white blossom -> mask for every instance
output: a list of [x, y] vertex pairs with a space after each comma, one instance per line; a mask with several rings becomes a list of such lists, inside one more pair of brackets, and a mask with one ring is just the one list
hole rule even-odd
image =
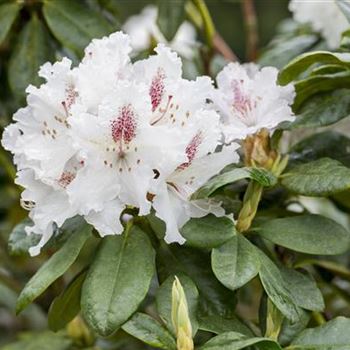
[[278, 69], [271, 67], [266, 67], [259, 69], [255, 64], [248, 64], [230, 63], [217, 75], [217, 82], [218, 88], [213, 95], [214, 106], [220, 113], [223, 119], [225, 139], [227, 144], [236, 139], [243, 139], [248, 135], [253, 134], [264, 128], [271, 130], [284, 121], [293, 121], [295, 117], [290, 107], [294, 99], [295, 94], [294, 87], [290, 84], [284, 87], [277, 85], [277, 79]]
[[123, 26], [123, 30], [130, 35], [131, 44], [135, 52], [141, 52], [150, 48], [153, 40], [157, 42], [166, 44], [185, 58], [190, 59], [193, 57], [196, 46], [196, 32], [194, 26], [187, 21], [184, 21], [179, 27], [177, 32], [171, 42], [167, 42], [167, 41], [157, 25], [158, 8], [149, 4], [142, 10], [140, 14], [132, 16], [127, 20]]
[[131, 50], [128, 36], [119, 32], [91, 43], [85, 50], [85, 56], [79, 66], [71, 70], [71, 62], [66, 59], [53, 65], [46, 63], [39, 72], [47, 81], [38, 88], [29, 86], [26, 107], [19, 110], [14, 116], [15, 123], [6, 128], [2, 141], [4, 147], [12, 152], [18, 169], [16, 182], [24, 187], [22, 202], [34, 224], [26, 228], [27, 233], [36, 233], [42, 236], [39, 244], [31, 248], [30, 253], [36, 255], [53, 234], [55, 228], [62, 226], [66, 219], [81, 214], [101, 235], [120, 234], [124, 230], [119, 218], [126, 207], [138, 208], [139, 215], [148, 215], [153, 207], [156, 213], [166, 224], [166, 242], [184, 242], [178, 230], [192, 217], [200, 217], [210, 213], [225, 215], [219, 204], [211, 200], [191, 201], [190, 196], [210, 178], [227, 165], [237, 161], [236, 145], [222, 148], [222, 138], [219, 115], [209, 107], [208, 102], [214, 90], [210, 77], [201, 77], [192, 82], [182, 78], [182, 63], [177, 54], [161, 44], [155, 49], [156, 54], [143, 61], [132, 63], [129, 56]]
[[[289, 4], [289, 9], [293, 12], [293, 16], [296, 21], [304, 24], [306, 23], [310, 24], [313, 30], [320, 33], [321, 35], [326, 41], [330, 49], [335, 49], [339, 47], [342, 33], [350, 27], [349, 23], [337, 4], [336, 0], [292, 0]], [[350, 0], [346, 2], [350, 4]]]
[[227, 165], [239, 161], [236, 152], [237, 145], [226, 147], [220, 152], [214, 153], [217, 147], [221, 144], [222, 138], [220, 126], [220, 117], [216, 112], [208, 110], [207, 100], [213, 92], [212, 81], [207, 77], [201, 77], [194, 81], [188, 81], [181, 78], [181, 60], [167, 48], [161, 45], [156, 50], [157, 54], [135, 64], [135, 71], [139, 79], [148, 85], [152, 103], [153, 117], [150, 122], [154, 126], [166, 126], [174, 130], [179, 130], [185, 143], [182, 151], [186, 156], [185, 160], [174, 167], [165, 162], [158, 167], [159, 175], [154, 184], [152, 193], [155, 194], [153, 205], [157, 216], [166, 222], [166, 234], [165, 239], [168, 243], [175, 242], [183, 243], [185, 241], [178, 230], [192, 217], [201, 217], [211, 213], [220, 216], [224, 215], [224, 211], [219, 204], [212, 200], [191, 201], [189, 197], [210, 178], [221, 170]]

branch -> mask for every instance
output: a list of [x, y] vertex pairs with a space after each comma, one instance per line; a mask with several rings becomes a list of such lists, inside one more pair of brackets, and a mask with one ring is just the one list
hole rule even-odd
[[249, 61], [255, 61], [257, 58], [258, 46], [258, 42], [259, 38], [258, 35], [257, 18], [255, 9], [254, 0], [242, 0], [242, 8], [245, 25], [246, 37], [246, 56]]

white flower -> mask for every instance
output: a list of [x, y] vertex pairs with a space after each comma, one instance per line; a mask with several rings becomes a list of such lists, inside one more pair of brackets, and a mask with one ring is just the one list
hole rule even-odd
[[185, 143], [182, 152], [186, 156], [184, 161], [170, 166], [168, 162], [163, 163], [158, 166], [159, 175], [154, 183], [152, 191], [154, 195], [153, 204], [156, 214], [160, 218], [166, 223], [166, 234], [165, 239], [168, 243], [175, 242], [183, 243], [185, 241], [178, 230], [192, 217], [201, 217], [213, 212], [217, 216], [224, 216], [224, 211], [219, 204], [211, 200], [190, 201], [191, 195], [209, 179], [227, 165], [239, 161], [236, 151], [237, 145], [226, 147], [220, 152], [214, 153], [217, 147], [221, 144], [222, 138], [219, 115], [214, 111], [209, 111], [207, 102], [213, 91], [212, 81], [207, 77], [201, 77], [194, 81], [189, 81], [182, 78], [181, 63], [179, 57], [161, 44], [156, 49], [157, 55], [135, 63], [135, 73], [139, 80], [147, 84], [151, 98], [153, 115], [150, 123], [154, 126], [167, 126], [174, 130], [179, 130]]
[[289, 10], [293, 12], [293, 16], [296, 21], [302, 23], [309, 23], [314, 31], [319, 32], [326, 41], [329, 48], [334, 49], [338, 48], [340, 43], [342, 33], [350, 27], [349, 23], [337, 4], [335, 0], [318, 1], [316, 0], [292, 0], [289, 4]]
[[69, 126], [67, 120], [71, 109], [78, 97], [70, 67], [72, 62], [67, 59], [63, 59], [62, 61], [54, 64], [47, 63], [40, 68], [39, 75], [48, 81], [39, 87], [29, 86], [26, 90], [28, 94], [27, 101], [27, 107], [21, 109], [15, 114], [13, 118], [17, 123], [9, 126], [4, 132], [4, 147], [15, 154], [15, 161], [19, 168], [23, 168], [30, 163], [38, 176], [46, 181], [52, 181], [60, 177], [68, 160], [74, 156], [75, 151], [71, 145], [70, 138], [68, 134]]
[[126, 207], [138, 208], [139, 215], [148, 215], [153, 207], [158, 215], [167, 225], [166, 242], [184, 242], [178, 230], [192, 217], [200, 217], [210, 213], [225, 215], [219, 204], [209, 200], [191, 201], [190, 196], [211, 177], [228, 164], [237, 161], [236, 146], [224, 147], [222, 151], [215, 153], [222, 142], [219, 115], [213, 110], [209, 110], [208, 100], [213, 92], [212, 81], [207, 77], [201, 77], [194, 81], [182, 79], [182, 64], [180, 58], [168, 48], [161, 44], [156, 48], [156, 55], [132, 65], [129, 55], [131, 50], [128, 37], [122, 33], [115, 33], [107, 38], [93, 41], [85, 50], [85, 57], [79, 66], [71, 70], [69, 60], [43, 66], [39, 73], [48, 81], [38, 88], [28, 87], [27, 107], [19, 110], [14, 117], [16, 123], [7, 127], [2, 140], [4, 147], [12, 152], [18, 168], [17, 183], [25, 188], [22, 197], [23, 206], [31, 211], [29, 215], [35, 225], [26, 228], [27, 232], [41, 235], [40, 243], [29, 251], [35, 256], [53, 234], [55, 228], [62, 226], [65, 220], [76, 215], [82, 215], [101, 235], [120, 234], [124, 231], [119, 218]]
[[217, 75], [217, 82], [218, 88], [213, 95], [214, 104], [216, 109], [220, 112], [223, 118], [225, 139], [226, 143], [230, 143], [233, 139], [243, 139], [248, 135], [253, 134], [263, 128], [272, 129], [284, 121], [294, 121], [294, 116], [290, 106], [295, 96], [294, 87], [290, 84], [284, 87], [277, 85], [277, 69], [272, 67], [266, 67], [259, 70], [258, 66], [253, 64], [241, 65], [238, 63], [230, 63]]
[[35, 225], [26, 227], [27, 234], [35, 233], [42, 236], [39, 242], [36, 246], [30, 248], [29, 253], [33, 256], [38, 255], [41, 249], [48, 241], [52, 236], [54, 232], [55, 224], [59, 227], [62, 226], [66, 219], [73, 217], [77, 214], [77, 209], [69, 203], [67, 195], [63, 187], [58, 187], [55, 189], [36, 179], [33, 170], [29, 169], [18, 171], [16, 183], [25, 189], [21, 195], [22, 206], [30, 210], [29, 216]]
[[196, 46], [196, 32], [194, 27], [190, 23], [186, 21], [181, 24], [175, 36], [171, 42], [167, 42], [157, 25], [156, 20], [157, 22], [158, 11], [157, 7], [150, 5], [144, 8], [140, 14], [132, 16], [127, 20], [123, 26], [123, 30], [130, 35], [132, 47], [137, 53], [149, 49], [151, 45], [152, 39], [159, 43], [166, 43], [174, 50], [187, 59], [191, 59], [194, 54], [194, 49]]

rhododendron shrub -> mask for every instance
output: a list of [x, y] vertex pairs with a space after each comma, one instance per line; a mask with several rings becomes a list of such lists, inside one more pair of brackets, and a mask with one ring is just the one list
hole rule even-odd
[[[15, 226], [9, 237], [9, 248], [12, 254], [42, 258], [40, 268], [34, 271], [17, 298], [16, 314], [25, 313], [37, 302], [48, 310], [48, 330], [33, 338], [25, 335], [13, 346], [60, 349], [167, 349], [172, 350], [215, 349], [350, 349], [349, 289], [350, 209], [350, 140], [347, 134], [350, 84], [350, 55], [347, 46], [350, 15], [350, 2], [343, 0], [324, 3], [293, 0], [289, 4], [295, 20], [307, 26], [309, 31], [325, 39], [330, 51], [297, 52], [281, 70], [272, 58], [276, 43], [269, 47], [256, 63], [239, 63], [216, 32], [204, 1], [195, 0], [146, 8], [123, 24], [123, 30], [96, 36], [85, 48], [81, 59], [72, 55], [42, 64], [38, 72], [40, 83], [27, 86], [24, 105], [16, 111], [2, 134], [2, 147], [11, 153], [15, 169], [10, 172], [21, 193], [18, 201], [28, 217]], [[58, 12], [71, 8], [69, 3], [52, 1], [43, 4], [43, 13], [48, 25], [59, 41], [67, 34], [57, 29]], [[202, 56], [204, 65], [191, 80], [186, 72], [186, 62]], [[166, 24], [164, 14], [174, 9], [177, 26]], [[215, 54], [226, 59], [215, 72], [210, 63]], [[206, 42], [200, 43], [195, 31], [203, 30]], [[326, 12], [334, 15], [334, 23], [329, 21]], [[105, 9], [113, 13], [111, 2]]]

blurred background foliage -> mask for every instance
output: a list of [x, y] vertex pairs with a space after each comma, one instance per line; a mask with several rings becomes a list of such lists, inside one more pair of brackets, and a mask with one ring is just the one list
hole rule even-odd
[[[3, 129], [9, 122], [13, 113], [25, 103], [25, 88], [30, 84], [40, 84], [40, 79], [37, 74], [39, 67], [47, 61], [54, 61], [67, 55], [76, 64], [83, 55], [83, 50], [92, 38], [98, 38], [120, 29], [125, 21], [133, 15], [138, 13], [148, 4], [175, 7], [183, 0], [14, 0], [0, 0], [0, 128]], [[19, 291], [52, 251], [48, 249], [39, 257], [31, 258], [27, 255], [9, 255], [8, 246], [8, 237], [13, 228], [26, 217], [27, 213], [19, 205], [19, 188], [13, 184], [15, 171], [10, 156], [1, 147], [0, 152], [0, 347], [16, 339], [16, 343], [2, 347], [3, 350], [30, 349], [39, 349], [62, 350], [74, 347], [89, 349], [96, 342], [84, 333], [84, 327], [77, 318], [68, 330], [69, 338], [66, 332], [54, 334], [47, 332], [47, 312], [52, 300], [74, 275], [84, 267], [86, 257], [94, 251], [97, 243], [92, 240], [86, 247], [74, 269], [53, 284], [45, 294], [17, 318], [14, 314], [15, 302]], [[230, 46], [229, 54], [234, 53], [240, 61], [248, 61], [255, 58], [263, 64], [270, 64], [281, 67], [298, 54], [314, 48], [322, 48], [323, 42], [306, 27], [299, 26], [289, 20], [280, 22], [290, 16], [287, 0], [258, 0], [254, 1], [256, 18], [248, 18], [243, 0], [207, 0], [206, 2], [216, 30], [224, 40], [217, 52], [213, 53], [206, 39], [206, 27], [198, 28], [198, 41], [200, 45], [198, 55], [185, 69], [188, 75], [209, 74], [213, 75], [225, 62], [225, 45]], [[350, 315], [349, 307], [350, 295], [340, 286], [327, 284], [323, 290], [326, 294], [326, 303], [331, 303], [333, 315]], [[98, 345], [110, 349], [136, 350], [149, 348], [121, 331], [112, 340], [98, 341]], [[257, 305], [252, 305], [254, 283], [240, 291], [240, 313], [245, 315], [246, 319], [256, 322], [257, 316], [253, 310], [257, 310]], [[346, 281], [350, 281], [350, 271], [334, 262], [334, 264], [320, 263], [317, 269], [325, 281], [341, 276]], [[265, 202], [268, 208], [274, 200], [274, 193], [268, 193]], [[258, 34], [258, 39], [252, 51], [250, 34]], [[25, 331], [40, 331], [41, 337], [29, 333]], [[246, 28], [254, 24], [255, 19], [257, 28]], [[334, 294], [341, 295], [341, 298], [333, 298]], [[171, 16], [164, 21], [173, 21]], [[345, 262], [347, 257], [341, 257]]]

